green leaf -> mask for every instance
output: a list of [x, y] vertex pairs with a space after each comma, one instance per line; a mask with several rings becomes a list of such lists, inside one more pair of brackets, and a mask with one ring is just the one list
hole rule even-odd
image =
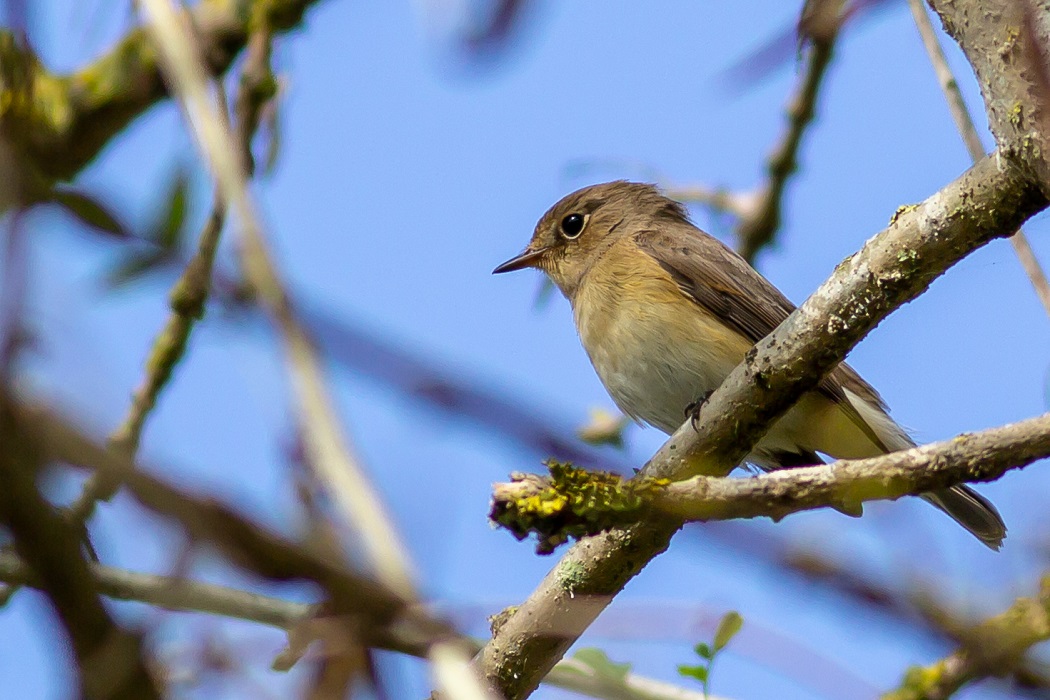
[[172, 177], [167, 195], [157, 215], [153, 224], [148, 230], [150, 239], [166, 250], [174, 250], [179, 246], [188, 204], [189, 179], [185, 171], [180, 168], [175, 171]]
[[164, 251], [154, 251], [146, 253], [136, 253], [126, 256], [106, 273], [106, 285], [111, 288], [119, 288], [162, 268], [172, 261], [172, 257]]
[[697, 655], [707, 660], [711, 660], [714, 656], [714, 652], [708, 644], [701, 642], [694, 647], [694, 650]]
[[698, 666], [678, 665], [677, 669], [679, 674], [684, 677], [690, 677], [696, 679], [702, 684], [706, 684], [708, 677], [708, 667], [704, 666]]
[[99, 201], [82, 191], [64, 187], [54, 189], [51, 194], [52, 201], [82, 224], [93, 230], [114, 238], [123, 239], [128, 239], [132, 237], [130, 232], [110, 210]]
[[574, 659], [589, 666], [593, 671], [595, 676], [618, 685], [624, 685], [631, 668], [631, 663], [616, 663], [610, 660], [603, 650], [596, 648], [586, 648], [578, 650], [573, 656]]
[[716, 653], [725, 647], [740, 630], [743, 624], [743, 619], [739, 613], [735, 611], [729, 611], [721, 620], [715, 633], [714, 642], [714, 651]]

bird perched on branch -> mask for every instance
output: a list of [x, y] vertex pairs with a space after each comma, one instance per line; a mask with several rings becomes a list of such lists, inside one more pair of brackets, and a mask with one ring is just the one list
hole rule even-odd
[[[542, 269], [570, 301], [580, 338], [601, 381], [622, 411], [670, 434], [684, 422], [688, 410], [717, 388], [755, 343], [773, 331], [796, 307], [738, 254], [690, 223], [683, 205], [664, 196], [652, 185], [618, 181], [582, 188], [557, 202], [540, 220], [526, 251], [493, 270], [498, 274], [529, 267]], [[819, 453], [842, 459], [868, 458], [916, 445], [889, 415], [882, 399], [849, 365], [842, 363], [774, 424], [745, 460], [764, 470], [822, 463]], [[999, 549], [1007, 529], [993, 505], [967, 485], [923, 493], [921, 497], [940, 509], [992, 549]]]

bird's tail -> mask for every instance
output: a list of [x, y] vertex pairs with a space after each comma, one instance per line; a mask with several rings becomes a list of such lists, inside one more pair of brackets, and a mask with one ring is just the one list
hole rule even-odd
[[950, 488], [924, 493], [921, 497], [945, 513], [992, 550], [999, 550], [1007, 532], [1006, 525], [997, 510], [988, 500], [967, 485], [958, 485]]
[[[1007, 528], [996, 508], [985, 498], [967, 485], [958, 485], [950, 488], [937, 490], [921, 494], [922, 498], [942, 511], [991, 549], [999, 550], [1006, 535]], [[906, 449], [916, 445], [903, 428], [889, 417], [884, 408], [870, 401], [866, 401], [847, 389], [846, 396], [868, 426], [875, 432], [882, 444], [878, 450], [871, 450], [875, 454]], [[863, 457], [869, 454], [856, 454]]]

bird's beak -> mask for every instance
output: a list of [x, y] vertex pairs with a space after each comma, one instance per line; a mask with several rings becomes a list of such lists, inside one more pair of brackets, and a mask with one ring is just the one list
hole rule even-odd
[[534, 266], [547, 251], [546, 247], [535, 250], [526, 250], [521, 254], [501, 264], [493, 270], [493, 274], [498, 274], [522, 269], [526, 267]]

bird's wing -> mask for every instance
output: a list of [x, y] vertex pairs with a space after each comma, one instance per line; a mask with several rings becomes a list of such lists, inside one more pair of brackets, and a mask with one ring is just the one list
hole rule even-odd
[[[719, 241], [687, 223], [669, 225], [662, 222], [660, 229], [642, 231], [635, 236], [638, 246], [666, 270], [685, 295], [724, 321], [754, 344], [768, 335], [796, 309], [795, 305], [737, 254]], [[866, 402], [885, 410], [885, 405], [878, 393], [847, 364], [842, 362], [818, 385], [818, 390], [832, 400], [880, 447], [887, 449], [883, 442], [863, 419], [844, 393], [846, 389]]]

